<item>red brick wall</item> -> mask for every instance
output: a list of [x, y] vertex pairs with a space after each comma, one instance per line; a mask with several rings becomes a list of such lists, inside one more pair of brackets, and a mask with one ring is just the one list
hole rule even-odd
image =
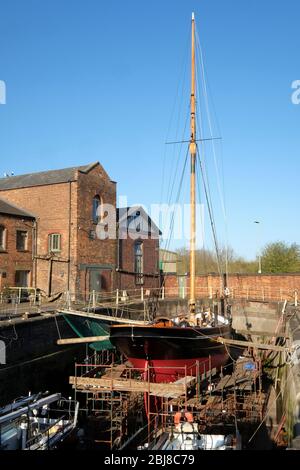
[[[86, 174], [78, 172], [78, 184], [77, 233], [77, 243], [76, 247], [78, 268], [76, 282], [76, 289], [82, 292], [89, 289], [89, 269], [83, 266], [96, 265], [102, 273], [102, 286], [105, 291], [111, 291], [115, 289], [115, 274], [117, 247], [116, 232], [114, 232], [114, 238], [110, 238], [103, 240], [90, 238], [89, 234], [91, 230], [96, 231], [96, 225], [92, 219], [92, 211], [93, 199], [97, 194], [101, 198], [104, 204], [108, 204], [116, 208], [116, 184], [112, 182], [102, 167], [99, 165]], [[110, 268], [109, 272], [106, 268]]]
[[[32, 258], [32, 249], [33, 229], [34, 223], [32, 219], [28, 219], [1, 214], [0, 215], [0, 225], [4, 226], [6, 230], [6, 243], [5, 250], [0, 252], [0, 289], [7, 287], [11, 287], [15, 286], [15, 274], [16, 270], [21, 270], [30, 271], [29, 280], [29, 286], [32, 286], [33, 263]], [[16, 230], [22, 230], [27, 231], [28, 235], [27, 244], [27, 250], [23, 252], [16, 249]], [[2, 276], [6, 272], [6, 278]]]
[[[37, 238], [36, 257], [36, 275], [33, 284], [47, 292], [48, 288], [49, 268], [49, 259], [40, 259], [41, 257], [48, 258], [48, 235], [51, 233], [57, 233], [61, 234], [61, 245], [62, 251], [56, 258], [60, 260], [53, 261], [52, 276], [52, 292], [58, 292], [67, 289], [68, 279], [68, 257], [69, 235], [69, 203], [71, 202], [71, 224], [70, 230], [71, 246], [75, 246], [76, 240], [76, 232], [75, 228], [77, 223], [76, 212], [77, 203], [76, 198], [76, 182], [49, 185], [15, 189], [0, 191], [0, 196], [8, 200], [33, 213], [37, 218]], [[74, 266], [76, 261], [76, 250], [71, 249], [71, 266]], [[71, 201], [70, 200], [70, 190], [71, 192]]]
[[142, 240], [143, 244], [143, 284], [136, 284], [136, 277], [134, 271], [135, 267], [134, 258], [134, 250], [135, 240], [129, 236], [126, 239], [119, 240], [120, 246], [120, 262], [119, 285], [119, 289], [130, 290], [142, 287], [147, 288], [155, 288], [159, 287], [160, 280], [158, 275], [159, 271], [159, 240], [149, 238]]
[[[296, 290], [300, 294], [300, 274], [294, 274], [248, 274], [230, 274], [228, 277], [228, 285], [231, 297], [236, 298], [247, 298], [273, 300], [289, 300], [294, 299]], [[197, 297], [217, 296], [222, 290], [220, 279], [219, 275], [205, 275], [196, 277], [196, 291]], [[175, 297], [179, 295], [179, 278], [174, 275], [165, 275], [164, 282], [166, 296], [171, 296]], [[185, 294], [188, 295], [189, 285], [189, 278], [186, 278], [185, 285]]]
[[[91, 238], [91, 231], [96, 231], [96, 225], [92, 219], [93, 198], [98, 194], [104, 203], [116, 208], [116, 184], [112, 182], [101, 165], [97, 165], [87, 173], [77, 172], [76, 181], [71, 182], [0, 191], [0, 196], [28, 210], [37, 216], [37, 241], [35, 267], [35, 275], [33, 279], [33, 285], [48, 292], [49, 282], [49, 271], [48, 236], [52, 233], [61, 233], [61, 252], [53, 257], [51, 283], [51, 293], [64, 291], [68, 289], [72, 292], [84, 293], [90, 290], [90, 278], [91, 268], [98, 270], [101, 274], [102, 288], [106, 291], [112, 291], [118, 287], [124, 289], [134, 289], [141, 286], [135, 284], [134, 265], [134, 241], [130, 238], [123, 240], [123, 254], [122, 267], [125, 273], [116, 273], [117, 259], [117, 243], [116, 232], [112, 238], [103, 240]], [[144, 287], [159, 287], [159, 277], [152, 274], [158, 274], [159, 252], [159, 241], [154, 239], [145, 239], [144, 244]]]
[[[37, 251], [36, 270], [37, 274], [34, 283], [44, 291], [48, 291], [49, 272], [48, 237], [49, 233], [61, 233], [61, 250], [60, 256], [55, 256], [52, 263], [52, 293], [69, 289], [73, 292], [89, 290], [89, 271], [83, 266], [111, 266], [111, 273], [103, 272], [104, 284], [107, 291], [114, 288], [114, 278], [113, 274], [116, 263], [116, 239], [108, 240], [92, 240], [89, 235], [90, 231], [96, 228], [92, 220], [92, 205], [93, 197], [97, 194], [101, 195], [104, 202], [116, 206], [116, 187], [99, 164], [89, 172], [77, 174], [78, 181], [41, 186], [0, 191], [0, 196], [28, 210], [37, 216]], [[68, 262], [70, 254], [70, 268]]]

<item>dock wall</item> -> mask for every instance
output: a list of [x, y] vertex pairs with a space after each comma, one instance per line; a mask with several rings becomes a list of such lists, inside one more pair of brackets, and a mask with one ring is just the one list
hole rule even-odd
[[73, 346], [58, 346], [56, 342], [60, 335], [65, 338], [74, 336], [70, 328], [62, 318], [56, 318], [52, 316], [38, 317], [25, 320], [19, 319], [8, 321], [0, 321], [0, 327], [1, 345], [5, 344], [6, 354], [6, 364], [0, 364], [0, 406], [19, 396], [26, 395], [29, 391], [36, 392], [48, 390], [52, 392], [62, 391], [66, 392], [69, 390], [68, 377], [73, 371], [75, 357], [83, 357], [85, 353], [85, 346], [81, 345]]
[[[228, 274], [228, 280], [229, 296], [233, 299], [246, 299], [276, 301], [293, 300], [298, 297], [298, 292], [300, 295], [300, 273], [293, 273], [289, 274]], [[197, 297], [208, 297], [213, 298], [219, 296], [223, 292], [222, 280], [218, 274], [208, 274], [206, 275], [200, 275], [196, 276], [196, 293]], [[189, 293], [189, 276], [165, 275], [163, 284], [165, 289], [165, 297], [176, 297], [187, 298]]]

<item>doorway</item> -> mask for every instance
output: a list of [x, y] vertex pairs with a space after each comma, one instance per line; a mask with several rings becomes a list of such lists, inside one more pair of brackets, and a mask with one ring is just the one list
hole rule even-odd
[[102, 274], [101, 270], [95, 269], [90, 269], [89, 272], [89, 289], [90, 293], [92, 291], [101, 292], [101, 291], [103, 287]]

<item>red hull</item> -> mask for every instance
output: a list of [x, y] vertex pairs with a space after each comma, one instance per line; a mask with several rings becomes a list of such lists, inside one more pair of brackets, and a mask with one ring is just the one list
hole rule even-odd
[[161, 360], [155, 359], [148, 362], [147, 360], [138, 358], [128, 357], [128, 360], [132, 363], [133, 367], [142, 371], [146, 371], [147, 367], [149, 367], [150, 373], [150, 380], [153, 382], [162, 383], [166, 383], [175, 381], [182, 377], [192, 375], [196, 377], [197, 373], [202, 374], [211, 369], [216, 368], [218, 369], [227, 362], [228, 356], [227, 352], [222, 354], [214, 355], [209, 359], [208, 357], [202, 358], [167, 360], [163, 359]]

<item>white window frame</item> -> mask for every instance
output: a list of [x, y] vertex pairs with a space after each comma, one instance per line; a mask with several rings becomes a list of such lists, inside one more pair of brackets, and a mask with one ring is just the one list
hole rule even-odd
[[[57, 233], [50, 233], [48, 237], [48, 249], [49, 253], [60, 253], [61, 251], [61, 234]], [[56, 242], [53, 241], [57, 240], [56, 241]]]

